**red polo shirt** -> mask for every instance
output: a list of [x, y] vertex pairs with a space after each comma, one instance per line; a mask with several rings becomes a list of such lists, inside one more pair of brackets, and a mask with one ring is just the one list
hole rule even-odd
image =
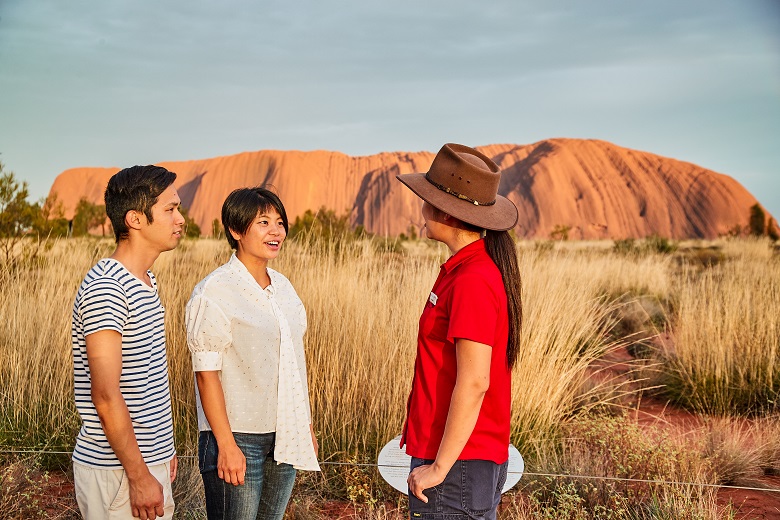
[[499, 464], [507, 461], [510, 429], [511, 373], [507, 367], [506, 354], [508, 335], [507, 298], [500, 272], [485, 250], [484, 240], [478, 240], [460, 250], [442, 265], [439, 275], [420, 318], [415, 372], [407, 407], [407, 418], [401, 442], [409, 455], [426, 459], [435, 459], [442, 438], [457, 374], [455, 343], [457, 338], [467, 339], [491, 346], [490, 386], [484, 398], [475, 427], [459, 458], [463, 460], [473, 459], [490, 460]]

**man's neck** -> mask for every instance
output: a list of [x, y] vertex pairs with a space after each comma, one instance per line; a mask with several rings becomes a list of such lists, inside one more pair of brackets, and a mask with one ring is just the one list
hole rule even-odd
[[117, 260], [132, 274], [143, 281], [147, 280], [147, 272], [151, 267], [161, 252], [134, 244], [130, 239], [125, 239], [120, 241], [110, 258]]

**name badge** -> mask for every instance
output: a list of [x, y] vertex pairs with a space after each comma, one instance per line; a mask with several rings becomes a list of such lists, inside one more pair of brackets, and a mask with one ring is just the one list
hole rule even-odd
[[435, 306], [437, 302], [438, 298], [438, 297], [435, 293], [431, 292], [428, 299], [431, 304]]

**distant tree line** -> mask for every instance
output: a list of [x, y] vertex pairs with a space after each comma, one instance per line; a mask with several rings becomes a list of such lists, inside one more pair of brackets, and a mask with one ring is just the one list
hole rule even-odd
[[[18, 180], [13, 172], [7, 171], [0, 161], [0, 240], [0, 250], [8, 259], [24, 238], [53, 238], [73, 236], [85, 236], [98, 229], [100, 236], [113, 236], [113, 231], [103, 204], [95, 204], [83, 197], [77, 202], [72, 220], [65, 218], [64, 206], [55, 192], [36, 202], [29, 202], [29, 190], [27, 182]], [[186, 237], [199, 237], [201, 233], [199, 226], [189, 217], [187, 209], [181, 206], [180, 210], [185, 218]]]

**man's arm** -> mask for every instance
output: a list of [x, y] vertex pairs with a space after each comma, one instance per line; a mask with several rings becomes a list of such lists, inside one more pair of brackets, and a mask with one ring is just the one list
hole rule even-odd
[[164, 514], [164, 499], [162, 486], [148, 470], [137, 443], [128, 409], [120, 390], [120, 380], [122, 369], [122, 338], [120, 333], [114, 330], [102, 330], [86, 336], [86, 349], [91, 378], [91, 397], [108, 442], [125, 470], [128, 480], [132, 514], [142, 520], [152, 520]]
[[490, 369], [492, 348], [488, 345], [464, 339], [456, 339], [457, 373], [442, 440], [433, 465], [425, 465], [414, 469], [408, 478], [409, 491], [426, 504], [427, 498], [422, 491], [437, 485], [443, 481], [463, 450], [476, 425], [484, 397], [490, 385]]

